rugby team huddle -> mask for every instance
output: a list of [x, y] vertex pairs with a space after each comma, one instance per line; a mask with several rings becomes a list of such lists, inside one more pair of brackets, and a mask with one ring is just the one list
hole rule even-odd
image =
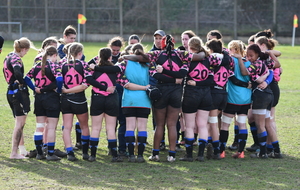
[[[275, 107], [278, 103], [280, 91], [278, 85], [282, 71], [277, 57], [282, 53], [273, 49], [278, 42], [273, 39], [270, 30], [261, 31], [250, 37], [246, 46], [241, 40], [233, 40], [228, 44], [228, 48], [224, 47], [221, 33], [217, 30], [208, 31], [206, 44], [191, 30], [184, 31], [181, 35], [182, 46], [177, 48], [173, 37], [162, 30], [154, 31], [154, 45], [150, 51], [146, 52], [137, 35], [130, 35], [127, 46], [121, 53], [120, 49], [124, 46], [124, 39], [118, 36], [111, 39], [106, 48], [101, 48], [98, 55], [86, 62], [82, 44], [76, 42], [76, 29], [69, 25], [64, 31], [64, 39], [57, 40], [53, 36], [45, 39], [30, 71], [24, 73], [24, 65], [21, 59], [33, 45], [29, 39], [23, 37], [14, 41], [14, 51], [6, 56], [3, 66], [4, 76], [8, 84], [7, 99], [15, 118], [15, 127], [13, 133], [11, 159], [23, 159], [29, 156], [40, 160], [44, 159], [55, 161], [65, 157], [70, 161], [78, 160], [73, 152], [77, 149], [82, 149], [82, 159], [92, 162], [96, 161], [96, 157], [100, 133], [104, 119], [109, 152], [112, 157], [112, 162], [122, 162], [125, 156], [129, 162], [145, 163], [144, 152], [147, 141], [147, 124], [151, 109], [154, 132], [153, 148], [149, 161], [160, 161], [159, 152], [165, 149], [165, 125], [167, 129], [169, 148], [167, 162], [176, 161], [176, 151], [181, 150], [181, 145], [185, 145], [186, 153], [179, 161], [205, 161], [205, 149], [207, 149], [206, 158], [218, 160], [226, 157], [225, 150], [229, 134], [229, 126], [234, 120], [235, 130], [234, 143], [227, 148], [237, 151], [231, 157], [241, 159], [245, 157], [245, 147], [248, 136], [247, 124], [249, 122], [254, 144], [246, 149], [254, 153], [249, 156], [257, 158], [282, 158], [276, 132]], [[29, 88], [34, 92], [34, 113], [36, 117], [36, 130], [34, 134], [35, 151], [24, 151], [23, 132], [27, 114], [30, 110]], [[63, 127], [63, 137], [65, 152], [55, 149], [56, 133], [60, 112], [62, 113]], [[89, 110], [91, 121], [91, 131], [88, 125], [88, 103], [84, 91], [91, 85], [91, 96]], [[76, 145], [72, 144], [71, 137], [74, 115], [79, 119], [76, 125]], [[193, 147], [198, 144], [197, 156], [193, 156]], [[117, 123], [119, 123], [118, 136], [116, 134]]]

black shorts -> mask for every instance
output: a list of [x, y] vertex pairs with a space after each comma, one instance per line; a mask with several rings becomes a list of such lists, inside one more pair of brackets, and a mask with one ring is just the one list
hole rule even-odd
[[151, 109], [149, 108], [122, 108], [122, 111], [126, 118], [127, 117], [133, 117], [144, 118], [148, 118]]
[[[88, 112], [87, 103], [87, 101], [85, 97], [86, 96], [82, 97], [82, 93], [79, 94], [73, 94], [72, 97], [67, 96], [69, 95], [64, 95], [64, 93], [61, 97], [61, 108], [62, 114], [83, 114]], [[77, 100], [81, 100], [79, 101], [74, 101], [74, 99]], [[81, 97], [76, 97], [76, 96], [80, 96]]]
[[227, 103], [225, 110], [222, 112], [235, 115], [236, 114], [238, 115], [243, 114], [247, 115], [248, 114], [248, 110], [250, 109], [251, 104], [241, 105], [239, 105]]
[[278, 85], [278, 82], [273, 80], [270, 84], [271, 85], [269, 85], [273, 93], [273, 100], [272, 107], [274, 107], [278, 104], [280, 96], [280, 89]]
[[34, 114], [37, 116], [45, 116], [53, 118], [59, 118], [60, 110], [60, 98], [59, 94], [53, 91], [54, 92], [48, 92], [40, 94], [35, 94], [34, 110]]
[[91, 98], [90, 115], [93, 116], [97, 116], [102, 114], [103, 113], [104, 113], [110, 116], [115, 116], [116, 118], [119, 114], [120, 105], [119, 104], [119, 96], [117, 92], [114, 93], [107, 96], [104, 96], [100, 94], [92, 94]]
[[264, 109], [271, 110], [273, 99], [273, 95], [271, 90], [270, 89], [266, 89], [263, 91], [256, 89], [255, 89], [252, 94], [252, 109]]
[[[227, 92], [223, 90], [218, 90], [214, 89], [211, 94], [212, 98], [213, 106], [212, 110], [218, 109], [219, 110], [224, 110], [227, 104]], [[220, 93], [217, 92], [220, 91]]]
[[165, 108], [170, 105], [171, 106], [175, 108], [181, 108], [181, 102], [183, 90], [183, 87], [179, 84], [171, 84], [167, 83], [169, 84], [157, 84], [157, 89], [158, 87], [162, 94], [162, 96], [160, 99], [153, 103], [153, 107], [157, 109], [161, 109]]
[[27, 115], [30, 110], [30, 101], [28, 89], [24, 89], [26, 90], [19, 91], [15, 94], [8, 94], [8, 91], [7, 94], [7, 100], [9, 104], [12, 111], [14, 117], [19, 116]]
[[182, 109], [183, 113], [194, 113], [198, 111], [196, 110], [201, 110], [210, 111], [212, 108], [212, 98], [211, 94], [210, 87], [203, 88], [200, 88], [196, 86], [186, 86], [184, 92], [183, 100], [182, 105]]

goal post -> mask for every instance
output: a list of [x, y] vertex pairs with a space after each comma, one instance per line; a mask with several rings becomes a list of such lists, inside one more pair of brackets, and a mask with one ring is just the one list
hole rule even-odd
[[22, 36], [22, 23], [20, 22], [0, 22], [0, 26], [2, 24], [10, 25], [11, 24], [19, 25], [19, 29], [20, 39]]

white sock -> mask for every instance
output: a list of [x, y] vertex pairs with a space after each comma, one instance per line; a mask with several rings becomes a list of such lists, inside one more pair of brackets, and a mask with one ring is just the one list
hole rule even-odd
[[26, 156], [27, 152], [25, 146], [24, 145], [20, 145], [18, 146], [20, 154], [24, 156]]

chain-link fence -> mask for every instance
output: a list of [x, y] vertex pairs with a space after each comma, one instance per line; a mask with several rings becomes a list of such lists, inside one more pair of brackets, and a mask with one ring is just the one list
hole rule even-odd
[[[292, 29], [293, 15], [300, 12], [300, 1], [290, 0], [193, 0], [2, 0], [0, 3], [0, 22], [22, 22], [22, 29], [24, 33], [41, 33], [47, 36], [51, 34], [62, 33], [63, 29], [68, 25], [77, 26], [77, 13], [85, 14], [87, 21], [83, 28], [84, 35], [93, 34], [115, 34], [126, 35], [134, 33], [141, 35], [146, 34], [151, 35], [156, 29], [160, 28], [171, 34], [180, 34], [185, 30], [190, 29], [203, 36], [210, 30], [217, 29], [221, 31], [224, 36], [249, 36], [260, 30], [271, 28], [275, 32], [277, 36], [292, 36]], [[15, 25], [0, 25], [0, 32], [6, 34], [15, 33], [19, 33], [19, 26]], [[295, 34], [299, 36], [299, 32]]]

